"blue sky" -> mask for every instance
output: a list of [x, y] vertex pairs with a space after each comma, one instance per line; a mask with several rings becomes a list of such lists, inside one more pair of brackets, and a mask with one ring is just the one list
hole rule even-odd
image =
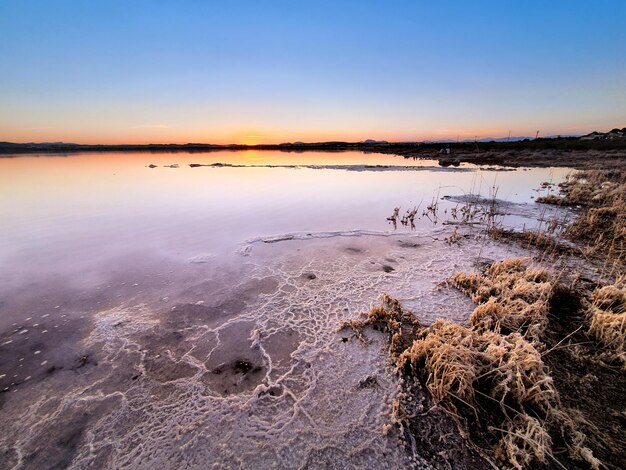
[[292, 140], [366, 139], [410, 140], [505, 135], [510, 131], [515, 135], [578, 133], [626, 125], [626, 1], [379, 1], [282, 1], [58, 1], [0, 0], [0, 140], [21, 141], [131, 142], [276, 142]]

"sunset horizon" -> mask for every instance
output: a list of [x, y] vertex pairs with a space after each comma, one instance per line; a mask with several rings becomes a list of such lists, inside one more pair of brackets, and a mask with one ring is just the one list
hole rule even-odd
[[[464, 142], [494, 140], [547, 138], [564, 137], [573, 137], [585, 135], [595, 132], [607, 132], [612, 129], [624, 127], [620, 121], [613, 125], [558, 129], [558, 127], [545, 131], [529, 128], [525, 130], [500, 130], [477, 132], [479, 131], [460, 131], [456, 132], [446, 129], [434, 134], [414, 134], [417, 136], [374, 133], [353, 135], [348, 133], [316, 134], [312, 135], [307, 133], [293, 134], [278, 134], [250, 135], [233, 133], [231, 138], [203, 138], [189, 139], [160, 137], [156, 135], [151, 139], [133, 138], [108, 140], [56, 138], [56, 134], [36, 140], [0, 138], [0, 142], [23, 144], [30, 143], [62, 143], [84, 145], [183, 145], [188, 144], [227, 145], [275, 145], [298, 142], [305, 143], [343, 142], [354, 143], [369, 141], [367, 140], [393, 143]], [[163, 129], [168, 126], [154, 126], [154, 128]], [[283, 135], [284, 137], [275, 137], [275, 135]]]
[[99, 144], [127, 144], [203, 142], [221, 144], [274, 144], [289, 141], [365, 140], [414, 141], [494, 137], [572, 134], [611, 129], [626, 124], [626, 67], [619, 60], [626, 37], [621, 19], [626, 18], [626, 5], [614, 1], [599, 9], [582, 1], [569, 2], [567, 8], [535, 1], [518, 6], [486, 2], [425, 4], [397, 1], [383, 7], [375, 2], [295, 4], [245, 2], [227, 5], [194, 2], [181, 9], [165, 2], [115, 2], [89, 7], [75, 0], [58, 3], [0, 2], [0, 23], [3, 39], [0, 45], [0, 142], [65, 142]]

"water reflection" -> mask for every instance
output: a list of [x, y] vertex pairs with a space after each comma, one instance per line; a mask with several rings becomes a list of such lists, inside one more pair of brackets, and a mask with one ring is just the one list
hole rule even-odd
[[[561, 181], [568, 169], [537, 169], [500, 172], [482, 170], [458, 171], [442, 169], [398, 172], [322, 170], [307, 168], [245, 168], [231, 167], [191, 168], [190, 163], [210, 164], [220, 161], [231, 164], [314, 165], [407, 165], [406, 159], [396, 156], [355, 152], [332, 153], [312, 152], [295, 154], [267, 151], [180, 153], [92, 153], [59, 158], [48, 156], [24, 156], [0, 159], [0, 262], [5, 268], [27, 273], [70, 271], [74, 273], [96, 268], [107, 260], [131, 255], [139, 251], [153, 252], [160, 256], [187, 259], [202, 254], [232, 253], [243, 240], [261, 236], [276, 236], [284, 233], [365, 230], [375, 231], [402, 230], [427, 230], [438, 221], [436, 208], [449, 211], [455, 204], [440, 197], [462, 195], [468, 193], [487, 196], [494, 185], [499, 186], [501, 199], [532, 204], [533, 190], [545, 181]], [[431, 161], [416, 160], [409, 162], [420, 168], [433, 165]], [[391, 220], [385, 220], [391, 208], [398, 207]], [[430, 201], [424, 210], [423, 201]]]

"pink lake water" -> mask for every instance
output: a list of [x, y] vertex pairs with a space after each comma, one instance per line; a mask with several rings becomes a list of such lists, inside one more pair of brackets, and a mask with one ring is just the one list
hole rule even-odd
[[[354, 318], [377, 302], [381, 292], [390, 292], [427, 323], [442, 316], [462, 323], [472, 309], [471, 303], [454, 290], [434, 291], [436, 284], [457, 269], [471, 270], [477, 256], [496, 259], [525, 252], [493, 242], [447, 244], [449, 211], [458, 204], [453, 198], [469, 194], [496, 197], [511, 203], [504, 221], [512, 227], [531, 227], [547, 214], [533, 200], [542, 182], [561, 182], [569, 169], [440, 168], [436, 161], [415, 160], [382, 154], [256, 152], [168, 153], [94, 153], [0, 158], [0, 411], [5, 431], [0, 438], [0, 468], [208, 468], [282, 468], [409, 467], [420, 457], [408, 455], [401, 435], [390, 429], [390, 406], [398, 386], [382, 352], [384, 337], [373, 337], [374, 346], [367, 348], [336, 328], [341, 320]], [[440, 220], [418, 217], [413, 227], [387, 222], [394, 207], [423, 209], [438, 200]], [[358, 383], [374, 376], [379, 386], [363, 390]], [[190, 166], [218, 163], [235, 166]]]
[[[397, 205], [403, 210], [422, 204], [423, 209], [435, 196], [458, 195], [471, 192], [488, 196], [493, 186], [498, 186], [498, 197], [508, 201], [531, 204], [541, 181], [561, 181], [568, 169], [535, 169], [511, 171], [487, 171], [469, 167], [442, 169], [433, 161], [415, 160], [380, 154], [345, 153], [216, 152], [201, 154], [170, 153], [152, 154], [85, 154], [65, 156], [26, 156], [0, 159], [0, 261], [6, 266], [30, 267], [40, 272], [69, 268], [75, 273], [77, 269], [94, 267], [105, 258], [147, 250], [166, 256], [182, 257], [232, 250], [233, 246], [250, 238], [288, 233], [360, 230], [387, 231], [391, 229], [386, 219]], [[189, 168], [190, 163], [210, 164], [215, 162], [244, 165], [273, 164], [298, 165], [364, 165], [413, 166], [413, 171], [359, 171], [301, 168]], [[429, 227], [428, 220], [421, 220], [417, 227], [423, 229]], [[163, 167], [175, 164], [180, 168]]]

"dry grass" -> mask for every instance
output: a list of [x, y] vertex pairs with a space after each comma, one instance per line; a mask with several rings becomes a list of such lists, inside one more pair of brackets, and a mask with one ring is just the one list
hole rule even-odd
[[[494, 456], [504, 465], [522, 469], [534, 462], [545, 463], [548, 456], [552, 456], [552, 439], [550, 435], [560, 429], [575, 429], [574, 424], [565, 413], [560, 412], [559, 396], [554, 386], [552, 378], [539, 350], [519, 332], [503, 334], [484, 327], [482, 322], [466, 327], [440, 319], [430, 327], [419, 329], [410, 348], [402, 353], [396, 362], [401, 371], [420, 378], [440, 406], [459, 419], [459, 424], [465, 429], [470, 429], [475, 421], [481, 429], [488, 428], [500, 435], [494, 446]], [[572, 433], [568, 436], [571, 458], [578, 458], [584, 453], [592, 455], [584, 446], [575, 445]], [[514, 315], [515, 321], [507, 320], [505, 310], [498, 312], [498, 321], [511, 325], [517, 321], [519, 315]], [[494, 297], [490, 297], [487, 302], [478, 306], [473, 316], [485, 305], [494, 305]]]
[[626, 338], [626, 285], [623, 278], [615, 284], [598, 288], [593, 292], [592, 301], [589, 312], [589, 334], [605, 347], [602, 355], [610, 361], [618, 361], [626, 368], [626, 354], [625, 350]]
[[596, 208], [590, 208], [576, 219], [566, 230], [566, 234], [569, 238], [574, 239], [585, 244], [589, 254], [595, 255], [599, 254], [606, 255], [608, 259], [623, 263], [626, 259], [626, 199], [612, 201], [610, 205]]
[[[600, 463], [584, 444], [585, 436], [562, 406], [549, 369], [543, 360], [541, 337], [547, 325], [549, 302], [557, 282], [547, 270], [529, 266], [529, 259], [519, 258], [493, 264], [484, 275], [456, 273], [449, 282], [472, 297], [478, 304], [467, 327], [440, 319], [428, 327], [423, 326], [395, 300], [385, 294], [382, 306], [373, 308], [363, 320], [344, 322], [342, 326], [354, 329], [358, 337], [363, 338], [363, 329], [368, 325], [390, 334], [389, 354], [407, 383], [419, 382], [425, 386], [437, 404], [455, 418], [462, 433], [491, 443], [493, 455], [502, 466], [520, 469], [549, 461], [563, 467], [554, 456], [555, 441], [568, 450], [568, 458], [584, 462], [592, 468], [599, 468]], [[395, 416], [401, 418], [409, 414], [398, 409]]]
[[421, 329], [410, 347], [399, 356], [397, 363], [404, 371], [408, 368], [416, 374], [423, 370], [427, 372], [426, 385], [434, 398], [455, 413], [459, 404], [471, 405], [477, 401], [476, 393], [481, 393], [498, 405], [503, 416], [513, 416], [528, 409], [541, 412], [545, 415], [556, 403], [556, 393], [551, 379], [538, 351], [518, 333], [504, 335], [490, 331], [482, 332], [443, 320], [438, 320], [430, 327]]
[[408, 347], [413, 336], [415, 329], [420, 327], [419, 323], [411, 313], [403, 309], [400, 303], [386, 294], [383, 294], [382, 299], [383, 301], [381, 306], [374, 307], [366, 314], [366, 318], [362, 320], [353, 320], [345, 321], [340, 324], [340, 329], [347, 328], [351, 328], [360, 340], [366, 341], [362, 332], [365, 327], [370, 326], [377, 330], [389, 333], [390, 337], [389, 353], [391, 357], [396, 358]]
[[527, 415], [518, 415], [514, 419], [507, 422], [505, 429], [499, 430], [505, 434], [495, 449], [495, 455], [500, 461], [504, 461], [508, 460], [512, 466], [519, 469], [526, 468], [535, 461], [545, 462], [549, 454], [549, 450], [552, 446], [552, 440], [549, 434], [537, 419]]
[[561, 197], [554, 195], [548, 195], [543, 197], [537, 198], [536, 202], [550, 203], [560, 205], [590, 207], [595, 206], [604, 205], [618, 199], [623, 198], [626, 182], [626, 173], [621, 170], [590, 170], [574, 173], [569, 175], [564, 182], [559, 185], [562, 195]]
[[584, 210], [565, 231], [565, 236], [585, 246], [588, 255], [600, 255], [604, 256], [613, 263], [624, 263], [626, 259], [626, 170], [613, 170], [605, 171], [597, 170], [576, 173], [568, 176], [565, 182], [560, 185], [562, 196], [549, 195], [537, 199], [536, 202], [572, 206], [582, 206]]
[[546, 269], [528, 267], [529, 258], [515, 258], [491, 265], [485, 275], [470, 273], [456, 273], [447, 282], [470, 296], [473, 301], [480, 304], [471, 315], [470, 323], [473, 328], [483, 331], [491, 330], [500, 333], [520, 332], [533, 340], [538, 340], [547, 326], [547, 318], [549, 302], [557, 282]]
[[624, 368], [626, 364], [625, 344], [626, 340], [626, 289], [623, 274], [623, 269], [626, 262], [626, 170], [617, 169], [580, 172], [569, 176], [561, 186], [562, 197], [551, 195], [536, 201], [563, 205], [578, 205], [584, 208], [582, 212], [564, 231], [564, 235], [584, 247], [584, 254], [595, 260], [599, 257], [604, 267], [603, 272], [610, 278], [618, 277], [615, 284], [597, 288], [591, 296], [587, 317], [589, 335], [599, 342], [601, 348], [598, 352], [598, 357], [609, 362], [619, 362]]
[[[440, 319], [428, 327], [421, 324], [395, 300], [385, 295], [382, 306], [370, 310], [366, 319], [344, 323], [363, 339], [363, 328], [369, 326], [390, 333], [389, 354], [403, 377], [407, 395], [411, 389], [407, 384], [417, 384], [416, 396], [424, 389], [439, 407], [455, 419], [463, 436], [468, 436], [482, 445], [489, 444], [497, 463], [505, 468], [564, 467], [560, 462], [578, 468], [585, 466], [596, 469], [604, 465], [592, 454], [591, 445], [610, 468], [623, 452], [618, 431], [614, 436], [615, 419], [605, 426], [608, 417], [596, 419], [598, 412], [596, 392], [580, 381], [579, 372], [586, 377], [602, 377], [612, 397], [619, 397], [622, 385], [606, 371], [615, 372], [620, 369], [605, 366], [617, 362], [626, 369], [626, 278], [622, 277], [612, 285], [579, 292], [560, 284], [560, 275], [533, 265], [529, 258], [516, 258], [493, 264], [482, 273], [456, 273], [445, 282], [467, 294], [477, 304], [466, 327]], [[626, 262], [626, 170], [577, 172], [560, 185], [562, 196], [550, 195], [540, 198], [536, 202], [583, 208], [574, 222], [559, 220], [546, 221], [543, 229], [517, 235], [506, 233], [495, 223], [497, 212], [493, 207], [484, 209], [473, 203], [451, 210], [452, 218], [460, 224], [483, 223], [489, 235], [512, 238], [544, 250], [543, 255], [552, 253], [574, 255], [596, 267], [605, 279], [619, 277]], [[397, 401], [394, 413], [399, 422], [411, 419], [408, 402]], [[458, 240], [457, 228], [446, 242], [453, 243]], [[567, 295], [576, 300], [568, 303]]]
[[537, 197], [536, 202], [541, 203], [554, 205], [561, 206], [574, 206], [579, 204], [571, 201], [564, 197], [551, 194], [547, 194], [549, 195]]

